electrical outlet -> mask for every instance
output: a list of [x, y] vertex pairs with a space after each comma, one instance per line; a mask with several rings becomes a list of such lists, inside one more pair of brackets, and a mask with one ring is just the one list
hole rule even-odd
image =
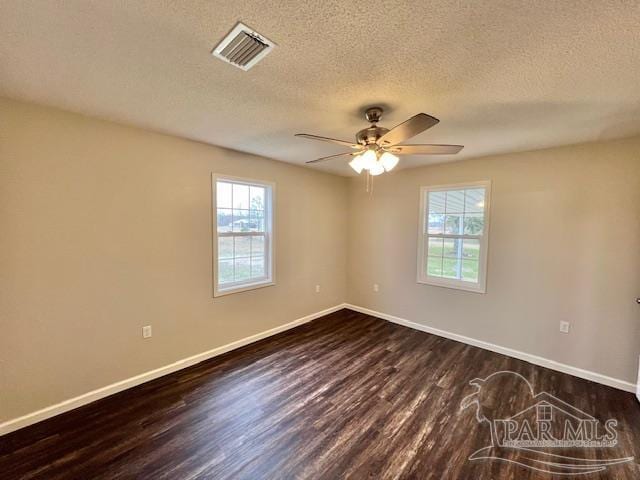
[[373, 290], [374, 292], [378, 292], [379, 290], [379, 285], [377, 284], [373, 284]]
[[560, 332], [567, 334], [569, 333], [570, 327], [570, 323], [566, 321], [560, 321]]
[[142, 331], [143, 338], [148, 338], [152, 337], [152, 328], [149, 324], [148, 326], [143, 326]]
[[321, 289], [321, 286], [320, 285], [316, 285], [315, 287], [315, 291], [316, 293], [320, 293]]

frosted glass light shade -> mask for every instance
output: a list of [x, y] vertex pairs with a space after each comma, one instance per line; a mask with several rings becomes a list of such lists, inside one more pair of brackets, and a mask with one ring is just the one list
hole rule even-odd
[[376, 164], [377, 160], [377, 156], [374, 150], [368, 150], [362, 154], [362, 164], [364, 169], [369, 170]]
[[362, 155], [357, 155], [349, 162], [349, 166], [355, 171], [359, 174], [361, 173], [364, 167], [362, 157]]
[[385, 171], [389, 172], [397, 165], [399, 161], [398, 157], [388, 152], [384, 152], [381, 157], [380, 161]]
[[385, 171], [383, 166], [382, 163], [377, 161], [369, 170], [369, 172], [372, 176], [376, 176], [381, 174]]

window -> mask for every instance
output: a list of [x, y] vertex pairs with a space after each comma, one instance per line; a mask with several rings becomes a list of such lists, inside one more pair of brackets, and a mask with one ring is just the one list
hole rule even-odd
[[214, 230], [213, 252], [214, 268], [214, 297], [274, 284], [273, 253], [273, 209], [274, 185], [269, 183], [223, 176], [213, 174], [212, 178], [213, 194]]
[[484, 293], [486, 280], [486, 265], [488, 237], [490, 182], [479, 182], [471, 184], [430, 187], [421, 187], [421, 208], [418, 265], [418, 282], [423, 283]]
[[537, 406], [537, 422], [549, 422], [553, 421], [553, 407], [549, 404], [542, 404]]

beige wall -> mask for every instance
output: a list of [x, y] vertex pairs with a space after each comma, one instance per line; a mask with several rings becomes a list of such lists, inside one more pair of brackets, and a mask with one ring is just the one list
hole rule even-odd
[[[347, 180], [312, 170], [46, 108], [0, 99], [0, 422], [172, 362], [248, 336], [344, 302], [346, 275]], [[277, 190], [276, 219], [276, 286], [212, 299], [210, 172], [275, 181]], [[143, 341], [140, 327], [151, 323], [154, 337]], [[321, 293], [315, 294], [315, 284], [322, 285]]]
[[[635, 383], [640, 347], [640, 307], [634, 301], [640, 294], [640, 138], [477, 159], [401, 171], [376, 178], [373, 196], [367, 196], [361, 179], [353, 179], [350, 186], [349, 261], [348, 302], [455, 333], [486, 341]], [[457, 183], [487, 179], [492, 181], [492, 206], [486, 295], [416, 283], [416, 258], [420, 186]], [[559, 320], [570, 320], [572, 329], [569, 335], [559, 334]], [[378, 293], [373, 292], [372, 283], [381, 285]]]
[[[640, 344], [640, 308], [634, 302], [640, 291], [640, 138], [479, 159], [396, 172], [376, 178], [373, 197], [366, 194], [362, 178], [348, 180], [275, 161], [0, 98], [0, 423], [86, 392], [291, 321], [346, 301], [354, 304], [624, 380], [634, 383]], [[486, 179], [493, 181], [487, 293], [483, 295], [415, 283], [419, 187]], [[212, 299], [210, 172], [270, 180], [277, 183], [277, 286]], [[569, 336], [557, 332], [560, 319], [573, 323]], [[154, 338], [142, 340], [141, 326], [153, 324]], [[381, 291], [373, 293], [372, 284], [378, 282]], [[315, 294], [315, 284], [322, 284], [321, 294]]]

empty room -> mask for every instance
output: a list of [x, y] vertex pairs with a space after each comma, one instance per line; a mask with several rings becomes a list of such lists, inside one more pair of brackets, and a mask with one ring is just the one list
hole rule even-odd
[[5, 480], [274, 480], [339, 479], [556, 480], [563, 478], [639, 480], [640, 476], [640, 4], [637, 0], [569, 0], [327, 2], [183, 0], [0, 0], [0, 479]]

